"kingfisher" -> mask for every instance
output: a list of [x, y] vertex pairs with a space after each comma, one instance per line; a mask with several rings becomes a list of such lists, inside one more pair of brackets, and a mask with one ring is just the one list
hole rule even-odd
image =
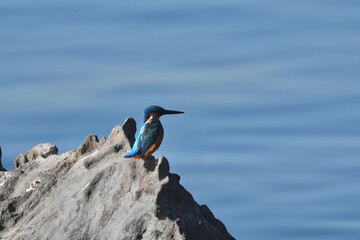
[[128, 158], [133, 157], [131, 158], [145, 159], [150, 157], [159, 147], [162, 141], [164, 134], [164, 130], [160, 121], [159, 118], [164, 115], [169, 114], [181, 114], [185, 112], [170, 110], [166, 110], [159, 106], [148, 106], [144, 111], [144, 123], [140, 130], [139, 134], [132, 148], [131, 152], [123, 157]]

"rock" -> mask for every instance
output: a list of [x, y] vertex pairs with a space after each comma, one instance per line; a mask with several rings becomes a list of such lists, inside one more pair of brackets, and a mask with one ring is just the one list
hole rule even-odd
[[29, 162], [35, 160], [40, 157], [46, 159], [48, 156], [58, 154], [58, 150], [56, 146], [50, 143], [44, 143], [36, 146], [31, 150], [25, 153], [26, 154], [23, 153], [19, 154], [14, 163], [15, 167], [15, 168], [19, 168], [19, 167], [24, 165]]
[[78, 150], [81, 156], [82, 155], [91, 152], [96, 149], [99, 145], [99, 141], [97, 136], [94, 134], [92, 134], [88, 136], [85, 141], [84, 144], [79, 146]]
[[27, 190], [26, 188], [26, 192], [28, 192], [33, 190], [42, 182], [39, 180], [34, 180], [34, 181], [30, 183], [30, 186]]
[[0, 146], [0, 171], [7, 171], [5, 170], [7, 169], [3, 168], [1, 160], [2, 160], [2, 151]]
[[[0, 172], [0, 239], [135, 239], [192, 239], [196, 240], [209, 239], [234, 239], [227, 231], [224, 225], [217, 219], [205, 205], [199, 206], [194, 200], [191, 194], [179, 183], [180, 177], [169, 172], [170, 167], [167, 159], [161, 155], [158, 159], [139, 160], [123, 158], [130, 150], [135, 138], [136, 124], [132, 118], [127, 118], [123, 125], [116, 126], [112, 131], [108, 139], [103, 138], [99, 143], [97, 135], [90, 135], [78, 149], [60, 155], [52, 154], [39, 154], [39, 145], [27, 153], [18, 156], [20, 167], [10, 172]], [[45, 162], [43, 156], [47, 156]]]
[[21, 153], [22, 154], [19, 154], [17, 158], [16, 158], [14, 162], [15, 168], [19, 168], [20, 166], [25, 165], [25, 163], [29, 162], [29, 161], [25, 154]]

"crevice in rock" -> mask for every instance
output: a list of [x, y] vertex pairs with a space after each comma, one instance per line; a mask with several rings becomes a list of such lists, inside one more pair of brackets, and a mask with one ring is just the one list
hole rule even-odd
[[[144, 160], [143, 166], [146, 170], [147, 168], [147, 171], [153, 172], [155, 169], [158, 163], [158, 159], [152, 158], [147, 158], [149, 159], [144, 159], [143, 162]], [[141, 161], [141, 160], [137, 160], [140, 161]]]
[[84, 201], [87, 202], [88, 202], [92, 195], [95, 190], [95, 189], [97, 185], [101, 179], [104, 173], [100, 172], [99, 173], [95, 175], [95, 176], [91, 181], [87, 187], [85, 188], [84, 193]]

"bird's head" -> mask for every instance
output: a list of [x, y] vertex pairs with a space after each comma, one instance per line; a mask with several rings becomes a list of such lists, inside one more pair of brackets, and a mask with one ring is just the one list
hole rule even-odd
[[144, 123], [151, 119], [151, 122], [157, 121], [162, 115], [171, 114], [181, 114], [185, 112], [170, 110], [166, 110], [159, 106], [148, 106], [144, 111]]

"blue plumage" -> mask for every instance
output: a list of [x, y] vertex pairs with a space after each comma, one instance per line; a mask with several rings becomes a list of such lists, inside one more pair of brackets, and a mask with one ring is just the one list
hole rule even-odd
[[158, 106], [151, 106], [146, 108], [144, 112], [144, 124], [140, 130], [139, 134], [132, 148], [131, 152], [123, 157], [127, 158], [131, 157], [136, 158], [147, 158], [151, 156], [153, 152], [155, 152], [159, 147], [161, 143], [163, 138], [164, 132], [162, 125], [159, 119], [162, 115], [169, 114], [179, 114], [184, 112], [176, 111], [166, 110]]

